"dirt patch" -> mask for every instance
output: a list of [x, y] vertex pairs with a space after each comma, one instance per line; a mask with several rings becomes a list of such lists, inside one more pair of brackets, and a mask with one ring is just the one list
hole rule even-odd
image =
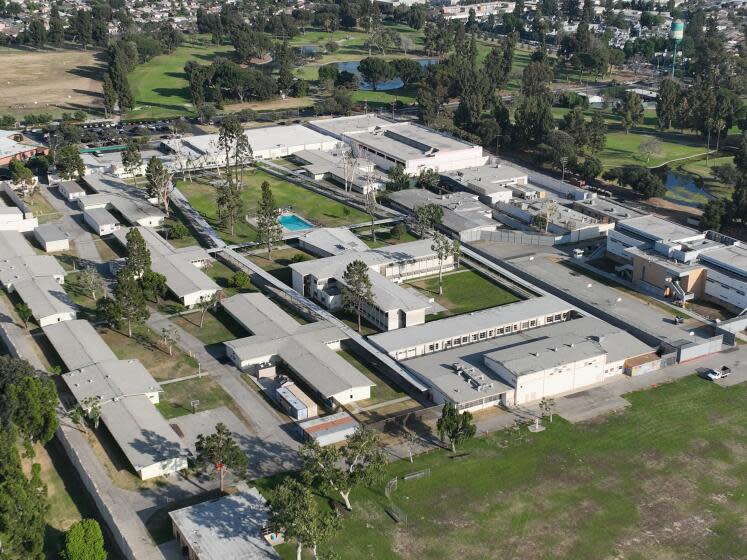
[[55, 113], [61, 110], [88, 110], [102, 107], [101, 88], [101, 78], [105, 68], [105, 64], [102, 53], [95, 51], [54, 51], [28, 52], [5, 49], [1, 51], [6, 68], [23, 68], [23, 72], [5, 72], [0, 82], [0, 112], [8, 112], [18, 115], [31, 112], [48, 112]]

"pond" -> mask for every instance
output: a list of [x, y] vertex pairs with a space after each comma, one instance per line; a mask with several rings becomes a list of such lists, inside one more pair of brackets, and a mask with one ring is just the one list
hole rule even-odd
[[297, 48], [300, 55], [304, 57], [312, 57], [321, 50], [319, 47], [312, 45], [304, 45]]
[[[347, 62], [341, 62], [337, 63], [337, 67], [340, 72], [346, 71], [356, 75], [360, 81], [359, 90], [373, 91], [373, 85], [364, 81], [362, 78], [358, 68], [360, 61], [349, 61]], [[403, 81], [398, 77], [388, 81], [377, 84], [377, 91], [384, 91], [402, 88], [404, 85]], [[438, 62], [438, 59], [432, 58], [428, 58], [424, 59], [418, 59], [417, 62], [423, 67], [425, 67]]]
[[693, 207], [698, 207], [705, 204], [716, 197], [701, 187], [696, 181], [692, 175], [671, 171], [667, 171], [665, 179], [665, 186], [667, 189], [667, 193], [664, 198], [669, 201], [686, 206]]

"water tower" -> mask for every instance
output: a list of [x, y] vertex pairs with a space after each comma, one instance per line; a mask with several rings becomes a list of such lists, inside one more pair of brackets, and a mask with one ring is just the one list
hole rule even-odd
[[670, 33], [670, 37], [674, 44], [673, 58], [672, 65], [672, 78], [674, 78], [675, 69], [676, 63], [677, 49], [683, 38], [684, 34], [684, 23], [681, 19], [677, 19], [672, 22]]

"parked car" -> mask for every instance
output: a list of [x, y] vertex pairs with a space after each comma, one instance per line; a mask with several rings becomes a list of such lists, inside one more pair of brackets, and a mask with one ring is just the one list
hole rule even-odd
[[719, 369], [709, 369], [703, 372], [702, 376], [706, 379], [713, 381], [724, 379], [729, 376], [731, 372], [730, 368], [726, 366], [723, 366]]

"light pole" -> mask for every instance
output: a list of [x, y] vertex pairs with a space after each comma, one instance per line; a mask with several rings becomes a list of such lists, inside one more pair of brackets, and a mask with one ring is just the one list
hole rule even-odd
[[564, 182], [564, 178], [565, 174], [566, 166], [569, 159], [567, 156], [564, 156], [560, 158], [560, 162], [562, 167], [562, 177], [561, 181]]

